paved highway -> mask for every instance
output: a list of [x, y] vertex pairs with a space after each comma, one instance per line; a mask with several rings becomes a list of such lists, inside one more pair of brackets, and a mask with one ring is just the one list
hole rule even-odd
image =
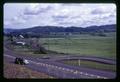
[[[69, 58], [66, 56], [57, 57], [56, 55], [56, 57], [52, 57], [49, 59], [44, 59], [36, 57], [31, 57], [26, 55], [26, 56], [21, 54], [15, 53], [11, 50], [9, 50], [5, 48], [4, 51], [4, 56], [5, 60], [8, 60], [8, 62], [13, 62], [16, 56], [17, 57], [22, 57], [26, 59], [29, 59], [27, 60], [31, 63], [27, 65], [25, 65], [25, 66], [34, 70], [35, 70], [39, 72], [44, 72], [48, 74], [57, 78], [73, 78], [84, 79], [88, 78], [93, 79], [111, 79], [116, 77], [116, 73], [115, 72], [111, 72], [99, 70], [82, 67], [79, 67], [67, 65], [62, 63], [58, 62], [57, 61]], [[69, 57], [70, 59], [74, 59], [78, 58], [82, 59], [86, 59], [95, 61], [96, 60], [100, 62], [100, 61], [111, 64], [115, 64], [115, 61], [102, 59], [103, 58], [99, 59], [101, 58], [83, 57], [76, 57], [72, 56], [74, 57]]]

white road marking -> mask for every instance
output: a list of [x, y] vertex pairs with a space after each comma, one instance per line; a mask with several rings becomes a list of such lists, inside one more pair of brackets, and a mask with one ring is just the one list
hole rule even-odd
[[[104, 77], [96, 75], [86, 73], [82, 72], [80, 72], [76, 70], [75, 71], [71, 69], [65, 68], [60, 67], [48, 64], [43, 63], [39, 63], [29, 60], [28, 61], [35, 64], [39, 64], [43, 66], [46, 66], [47, 68], [47, 66], [55, 68], [66, 71], [69, 71], [76, 74], [79, 72], [82, 76], [83, 75], [94, 77], [99, 78], [107, 79], [107, 77]], [[8, 55], [3, 55], [11, 58], [16, 58], [16, 57]]]
[[99, 76], [97, 76], [97, 78], [102, 78]]
[[55, 68], [58, 68], [58, 66], [55, 66]]
[[66, 68], [66, 71], [70, 71], [70, 70]]
[[78, 72], [81, 74], [83, 74], [83, 72]]
[[63, 67], [62, 70], [65, 70]]
[[107, 79], [107, 77], [103, 77], [103, 79]]
[[49, 67], [52, 65], [48, 64]]
[[74, 73], [75, 74], [79, 73], [78, 72], [77, 69]]
[[47, 66], [47, 64], [44, 65]]
[[91, 74], [89, 75], [92, 77], [95, 75]]
[[45, 66], [45, 64], [42, 65]]
[[58, 69], [63, 69], [60, 67], [58, 67]]
[[87, 73], [84, 73], [86, 76], [90, 74]]
[[70, 70], [70, 72], [74, 72], [74, 70]]
[[54, 65], [49, 66], [53, 68], [54, 68]]
[[48, 64], [45, 65], [48, 66]]

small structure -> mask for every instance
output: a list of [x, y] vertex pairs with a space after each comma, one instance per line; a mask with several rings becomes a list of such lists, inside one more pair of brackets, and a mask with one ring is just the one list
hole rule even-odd
[[12, 43], [16, 45], [24, 46], [26, 43], [22, 40], [24, 39], [23, 35], [19, 35], [19, 37], [16, 37], [20, 39], [14, 39], [14, 41]]
[[20, 38], [25, 38], [21, 35], [19, 35]]
[[27, 43], [23, 42], [16, 42], [16, 44], [20, 45], [24, 45], [23, 46]]

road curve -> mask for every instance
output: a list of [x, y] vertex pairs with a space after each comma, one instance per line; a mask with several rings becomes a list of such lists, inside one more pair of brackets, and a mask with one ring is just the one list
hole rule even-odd
[[52, 60], [48, 60], [32, 57], [32, 58], [27, 56], [19, 55], [21, 54], [17, 55], [14, 53], [13, 52], [13, 51], [5, 49], [4, 54], [5, 59], [6, 57], [10, 59], [11, 59], [12, 62], [14, 58], [17, 57], [22, 57], [28, 59], [28, 62], [29, 60], [30, 64], [25, 66], [32, 69], [33, 69], [37, 71], [44, 72], [57, 78], [75, 78], [84, 79], [88, 78], [93, 79], [100, 79], [98, 78], [107, 79], [114, 79], [116, 77], [116, 73], [114, 72], [110, 72], [98, 70], [86, 68], [81, 67], [77, 67], [63, 64], [58, 62], [56, 62]]

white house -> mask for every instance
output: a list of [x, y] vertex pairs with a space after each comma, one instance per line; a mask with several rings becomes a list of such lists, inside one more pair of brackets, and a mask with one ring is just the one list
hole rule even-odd
[[15, 42], [18, 44], [25, 45], [27, 43], [23, 42]]
[[18, 35], [22, 38], [25, 38], [21, 35]]

